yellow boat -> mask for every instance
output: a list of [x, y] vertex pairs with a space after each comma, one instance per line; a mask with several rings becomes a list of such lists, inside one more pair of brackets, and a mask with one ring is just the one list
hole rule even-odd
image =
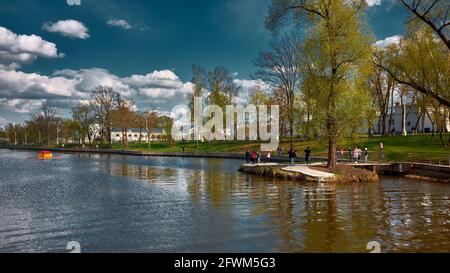
[[49, 159], [53, 158], [53, 154], [49, 151], [40, 151], [38, 155], [39, 159]]

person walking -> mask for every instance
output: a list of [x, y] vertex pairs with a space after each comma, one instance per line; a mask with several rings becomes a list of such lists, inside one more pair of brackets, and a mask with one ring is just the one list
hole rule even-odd
[[349, 162], [353, 161], [352, 160], [352, 149], [350, 146], [348, 150], [349, 156]]
[[250, 160], [252, 164], [256, 164], [257, 156], [257, 155], [256, 151], [252, 151], [251, 155]]
[[251, 163], [250, 162], [250, 159], [251, 155], [249, 151], [247, 150], [245, 154], [245, 159], [247, 164]]
[[268, 151], [266, 157], [266, 158], [269, 162], [271, 158], [271, 154], [270, 151]]
[[292, 166], [295, 165], [295, 158], [297, 157], [296, 152], [296, 151], [291, 149], [288, 153], [289, 159], [290, 159], [290, 163]]
[[353, 152], [353, 156], [355, 163], [358, 163], [359, 155], [359, 151], [358, 147], [356, 147]]
[[369, 153], [368, 150], [367, 146], [364, 150], [364, 157], [366, 164], [368, 161]]
[[256, 156], [257, 162], [257, 164], [260, 164], [261, 162], [261, 154], [258, 150], [257, 154], [257, 158]]
[[311, 163], [310, 157], [311, 151], [310, 147], [307, 147], [304, 152], [305, 152], [305, 160], [307, 165], [310, 165]]

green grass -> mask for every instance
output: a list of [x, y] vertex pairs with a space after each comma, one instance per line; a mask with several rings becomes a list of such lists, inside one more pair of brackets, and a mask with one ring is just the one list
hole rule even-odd
[[[380, 143], [383, 142], [385, 151], [385, 159], [391, 161], [405, 161], [409, 160], [420, 161], [443, 161], [448, 160], [450, 153], [450, 147], [442, 147], [438, 134], [433, 139], [431, 135], [411, 135], [409, 136], [393, 136], [383, 137], [379, 136], [373, 137], [362, 136], [355, 140], [347, 139], [338, 143], [338, 147], [343, 147], [346, 152], [350, 146], [353, 148], [357, 146], [362, 149], [367, 148], [372, 152], [370, 159], [378, 160]], [[150, 149], [147, 148], [147, 143], [130, 143], [126, 149], [132, 150], [166, 152], [182, 152], [183, 148], [185, 152], [218, 152], [243, 153], [247, 150], [258, 150], [260, 146], [260, 142], [236, 141], [213, 141], [209, 142], [199, 142], [197, 147], [196, 142], [177, 143], [172, 146], [165, 142], [160, 142], [152, 143]], [[300, 156], [307, 147], [311, 147], [313, 156], [326, 156], [328, 148], [327, 141], [309, 140], [296, 140], [294, 145]], [[283, 139], [281, 143], [286, 154], [290, 147], [289, 139]], [[123, 145], [114, 143], [112, 149], [124, 149]], [[444, 141], [450, 145], [448, 134], [444, 136]], [[67, 149], [75, 145], [66, 145]], [[92, 147], [96, 145], [86, 145], [86, 147]]]

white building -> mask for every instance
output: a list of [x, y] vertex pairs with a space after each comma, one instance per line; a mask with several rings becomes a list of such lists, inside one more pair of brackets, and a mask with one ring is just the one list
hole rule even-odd
[[[129, 128], [131, 129], [128, 129], [126, 135], [127, 133], [128, 142], [138, 142], [140, 138], [141, 142], [147, 142], [148, 140], [148, 135], [145, 129], [134, 128]], [[117, 143], [122, 142], [123, 142], [123, 136], [122, 129], [118, 128], [113, 128], [111, 133], [111, 137], [112, 141]], [[150, 141], [158, 141], [162, 139], [165, 134], [165, 132], [161, 129], [153, 129], [150, 135]]]
[[[407, 134], [411, 134], [414, 130], [418, 133], [424, 132], [425, 133], [431, 133], [434, 127], [436, 127], [431, 110], [431, 109], [426, 113], [421, 114], [419, 107], [412, 105], [405, 105], [405, 113], [406, 117], [405, 122], [405, 129]], [[396, 103], [392, 111], [392, 116], [391, 113], [391, 109], [389, 109], [388, 114], [386, 118], [385, 124], [388, 131], [389, 132], [397, 134], [402, 134], [403, 114], [403, 108], [400, 103]], [[375, 134], [382, 134], [382, 121], [380, 117], [375, 126]], [[446, 131], [450, 131], [450, 124], [447, 117]], [[389, 129], [389, 124], [392, 126]]]

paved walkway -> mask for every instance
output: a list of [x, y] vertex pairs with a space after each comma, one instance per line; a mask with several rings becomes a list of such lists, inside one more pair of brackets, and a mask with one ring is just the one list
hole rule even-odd
[[294, 165], [296, 166], [292, 166], [284, 168], [281, 170], [295, 172], [301, 173], [307, 176], [319, 179], [319, 181], [320, 181], [327, 178], [334, 177], [335, 175], [330, 173], [319, 171], [311, 169], [307, 166], [301, 165]]
[[268, 167], [273, 166], [277, 166], [281, 164], [275, 163], [263, 163], [255, 164], [247, 163], [249, 164], [244, 164], [241, 166], [248, 167], [258, 167], [256, 166], [264, 167], [264, 166]]

